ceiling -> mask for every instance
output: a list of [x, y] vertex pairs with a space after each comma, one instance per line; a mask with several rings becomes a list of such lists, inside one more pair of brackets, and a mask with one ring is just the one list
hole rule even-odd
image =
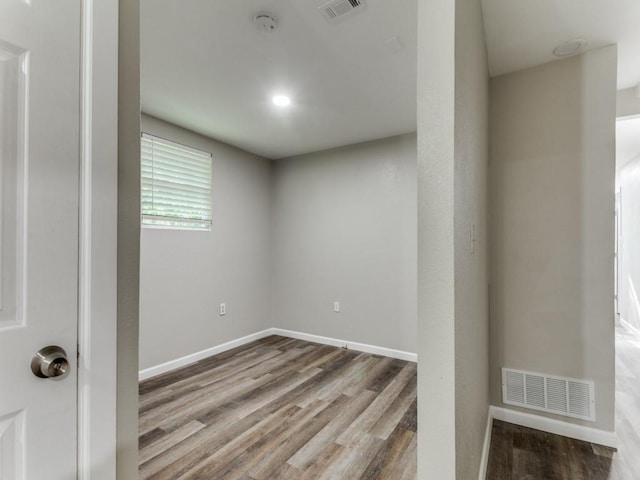
[[[362, 10], [331, 24], [318, 8], [328, 0], [141, 0], [141, 80], [142, 110], [147, 113], [267, 158], [281, 158], [416, 131], [417, 0], [365, 0]], [[618, 89], [627, 88], [640, 84], [640, 0], [481, 0], [491, 77], [557, 60], [551, 52], [558, 45], [577, 36], [588, 39], [590, 49], [618, 43]], [[260, 12], [269, 12], [277, 18], [277, 29], [270, 33], [260, 32], [252, 20]], [[270, 99], [278, 93], [292, 97], [292, 105], [287, 108], [276, 108]]]
[[640, 117], [636, 117], [629, 119], [621, 119], [616, 122], [616, 168], [619, 169], [640, 155]]
[[[417, 0], [367, 0], [362, 12], [343, 17], [337, 23], [329, 23], [318, 9], [325, 0], [141, 0], [141, 93], [144, 112], [265, 157], [275, 159], [415, 131], [416, 127]], [[259, 31], [253, 23], [254, 15], [266, 11], [278, 18], [276, 31], [268, 33]], [[271, 102], [274, 94], [286, 94], [292, 98], [292, 106], [279, 109]]]
[[588, 40], [590, 49], [618, 43], [618, 90], [640, 84], [640, 0], [482, 0], [490, 73], [494, 76], [546, 63], [555, 59], [551, 51], [558, 45], [573, 38], [582, 37]]

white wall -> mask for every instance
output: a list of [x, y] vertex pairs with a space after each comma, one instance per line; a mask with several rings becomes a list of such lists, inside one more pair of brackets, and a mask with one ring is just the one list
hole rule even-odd
[[611, 431], [614, 427], [614, 334], [613, 289], [615, 130], [616, 100], [616, 47], [609, 47], [531, 69], [495, 78], [491, 82], [491, 338], [491, 391], [493, 404], [501, 405], [501, 366], [595, 381], [597, 407], [595, 424], [561, 417], [557, 419]]
[[620, 280], [619, 291], [620, 318], [636, 329], [640, 331], [640, 224], [639, 218], [640, 210], [640, 155], [620, 168], [617, 173], [617, 186], [621, 191], [621, 229], [619, 243], [619, 276]]
[[[489, 96], [487, 63], [480, 6], [476, 0], [432, 0], [419, 3], [418, 110], [418, 382], [418, 478], [447, 480], [478, 478], [489, 404], [488, 388], [487, 233], [488, 111]], [[471, 252], [471, 231], [475, 224], [475, 251]]]
[[[142, 116], [142, 131], [213, 153], [213, 227], [211, 232], [144, 228], [141, 233], [140, 302], [140, 368], [144, 369], [254, 333], [270, 326], [270, 303], [272, 228], [272, 169], [269, 161], [149, 116]], [[219, 316], [219, 303], [226, 303], [226, 316]]]
[[640, 97], [636, 94], [637, 90], [635, 87], [617, 91], [617, 116], [620, 117], [635, 115], [640, 115]]
[[[411, 352], [416, 352], [416, 134], [412, 134], [271, 162], [143, 114], [142, 131], [213, 153], [213, 231], [206, 232], [143, 228], [141, 233], [140, 312], [140, 369], [144, 369], [254, 333], [271, 326]], [[220, 318], [218, 311], [220, 302], [226, 303], [227, 315]], [[334, 301], [341, 302], [341, 313], [333, 313]]]
[[418, 330], [418, 451], [418, 478], [452, 480], [456, 478], [455, 364], [454, 243], [454, 143], [455, 117], [455, 2], [448, 0], [419, 1], [418, 18], [418, 84], [417, 113], [418, 137]]
[[[412, 134], [276, 161], [275, 165], [274, 188], [275, 227], [273, 257], [273, 326], [297, 331], [412, 352], [416, 351], [416, 136]], [[341, 313], [334, 313], [334, 301], [340, 301]]]
[[488, 287], [488, 193], [487, 189], [489, 160], [489, 75], [480, 2], [473, 0], [456, 0], [456, 57], [454, 211], [455, 265], [455, 387], [456, 409], [456, 479], [469, 479], [477, 477], [480, 464], [489, 407], [489, 334]]

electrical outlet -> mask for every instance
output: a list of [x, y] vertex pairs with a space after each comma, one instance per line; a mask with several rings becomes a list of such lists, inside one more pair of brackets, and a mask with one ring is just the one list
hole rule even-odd
[[340, 311], [340, 303], [339, 301], [335, 301], [334, 304], [334, 311], [335, 313], [339, 313]]
[[220, 306], [219, 315], [222, 316], [226, 315], [226, 305], [225, 303], [221, 303]]

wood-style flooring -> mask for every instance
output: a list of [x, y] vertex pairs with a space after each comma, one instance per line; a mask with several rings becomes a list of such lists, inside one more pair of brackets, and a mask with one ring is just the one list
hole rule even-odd
[[523, 427], [500, 421], [494, 420], [493, 424], [490, 457], [486, 480], [608, 480], [614, 450], [588, 443]]
[[248, 480], [365, 479], [415, 480], [417, 476], [416, 364], [388, 358], [276, 336], [272, 336], [201, 361], [190, 366], [140, 383], [139, 446], [139, 470], [141, 479], [167, 479]]
[[546, 433], [494, 420], [486, 480], [640, 480], [640, 336], [619, 325], [616, 329], [616, 429], [618, 437], [618, 451], [593, 444]]

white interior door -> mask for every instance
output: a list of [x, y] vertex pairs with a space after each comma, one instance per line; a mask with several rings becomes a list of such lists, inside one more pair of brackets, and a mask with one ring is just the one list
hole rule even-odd
[[[0, 480], [76, 479], [77, 461], [77, 359], [78, 208], [80, 9], [78, 0], [0, 0], [0, 311], [0, 390]], [[50, 345], [60, 346], [69, 356], [69, 374], [56, 379], [36, 377], [30, 367], [33, 355], [40, 349]], [[47, 371], [51, 376], [65, 371], [63, 359], [58, 355]]]

